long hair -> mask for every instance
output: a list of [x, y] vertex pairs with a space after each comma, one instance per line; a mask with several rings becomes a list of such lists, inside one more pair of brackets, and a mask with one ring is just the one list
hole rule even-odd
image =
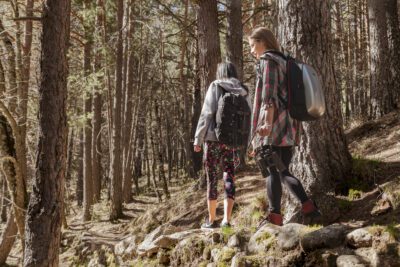
[[257, 42], [263, 42], [267, 50], [271, 50], [280, 51], [281, 50], [278, 42], [274, 34], [270, 30], [265, 27], [259, 27], [255, 29], [254, 29], [249, 37], [249, 38], [254, 40]]
[[221, 80], [223, 80], [231, 78], [236, 78], [237, 80], [238, 76], [237, 73], [236, 68], [233, 63], [229, 62], [222, 62], [218, 64], [217, 69], [216, 75], [216, 79]]

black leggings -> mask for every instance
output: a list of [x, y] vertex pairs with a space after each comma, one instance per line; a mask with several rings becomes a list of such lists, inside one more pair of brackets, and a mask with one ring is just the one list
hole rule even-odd
[[285, 185], [296, 198], [302, 203], [306, 202], [308, 199], [307, 195], [300, 181], [289, 172], [289, 167], [293, 154], [291, 146], [287, 146], [283, 147], [273, 146], [272, 149], [278, 154], [286, 168], [287, 169], [280, 174], [276, 168], [277, 167], [273, 167], [269, 168], [270, 174], [266, 179], [267, 191], [267, 196], [269, 200], [269, 208], [270, 212], [280, 214], [281, 210], [282, 187], [281, 183], [285, 184]]

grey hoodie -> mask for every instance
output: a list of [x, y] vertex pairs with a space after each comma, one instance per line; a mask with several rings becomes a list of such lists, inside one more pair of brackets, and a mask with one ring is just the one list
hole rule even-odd
[[194, 145], [202, 145], [204, 141], [218, 141], [214, 130], [216, 126], [215, 115], [217, 111], [218, 105], [218, 101], [223, 92], [218, 86], [218, 85], [224, 88], [228, 92], [238, 94], [245, 96], [251, 110], [251, 105], [247, 91], [243, 87], [238, 79], [234, 78], [224, 80], [216, 80], [211, 83], [207, 91], [201, 113], [197, 126], [195, 136]]

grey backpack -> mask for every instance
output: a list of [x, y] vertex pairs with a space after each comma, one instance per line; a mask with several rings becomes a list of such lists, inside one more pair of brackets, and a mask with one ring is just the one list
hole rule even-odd
[[326, 108], [324, 95], [321, 81], [317, 72], [312, 66], [301, 62], [290, 56], [285, 56], [283, 53], [275, 51], [269, 51], [267, 52], [278, 55], [286, 60], [286, 65], [288, 88], [288, 100], [286, 105], [292, 118], [301, 121], [309, 121], [316, 120], [323, 116]]

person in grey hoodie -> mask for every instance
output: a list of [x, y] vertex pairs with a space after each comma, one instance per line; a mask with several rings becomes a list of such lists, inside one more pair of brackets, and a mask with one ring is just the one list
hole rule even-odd
[[235, 149], [219, 142], [215, 134], [216, 120], [215, 121], [219, 98], [223, 95], [224, 91], [245, 96], [251, 109], [251, 106], [247, 89], [238, 79], [235, 66], [229, 62], [218, 63], [216, 77], [217, 79], [211, 83], [206, 94], [200, 117], [198, 123], [194, 143], [194, 152], [201, 152], [201, 146], [204, 142], [204, 156], [203, 158], [205, 171], [207, 178], [207, 188], [208, 210], [209, 214], [208, 218], [201, 228], [206, 229], [218, 228], [216, 221], [217, 196], [217, 192], [218, 169], [222, 160], [224, 188], [225, 188], [224, 213], [224, 217], [220, 226], [223, 227], [230, 227], [230, 220], [235, 197], [235, 162], [237, 159]]

